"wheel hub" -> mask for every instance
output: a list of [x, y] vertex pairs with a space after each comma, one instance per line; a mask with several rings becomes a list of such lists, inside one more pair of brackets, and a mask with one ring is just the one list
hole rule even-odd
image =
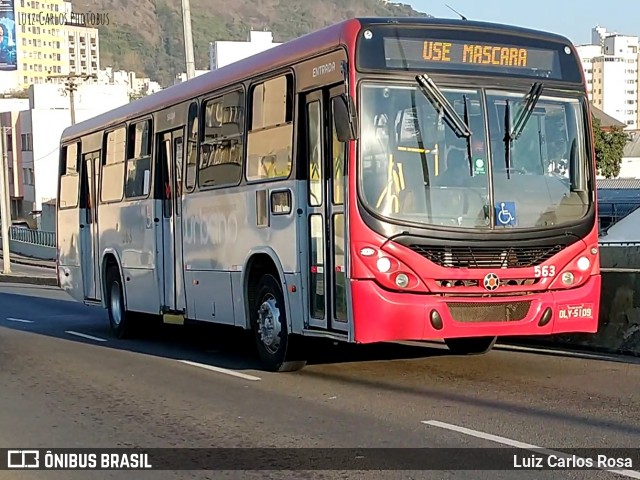
[[265, 299], [258, 309], [258, 327], [260, 338], [267, 350], [271, 353], [276, 353], [280, 345], [280, 338], [281, 328], [280, 313], [275, 300], [273, 297]]
[[111, 287], [110, 298], [111, 313], [112, 315], [113, 321], [116, 326], [119, 326], [122, 320], [121, 298], [120, 289], [118, 283], [114, 282]]

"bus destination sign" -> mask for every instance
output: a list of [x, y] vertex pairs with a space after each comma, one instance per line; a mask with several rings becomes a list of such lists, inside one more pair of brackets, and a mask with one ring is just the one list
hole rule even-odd
[[423, 42], [422, 59], [428, 62], [474, 63], [477, 64], [527, 68], [529, 56], [527, 48], [506, 47], [502, 46], [478, 44], [466, 43], [462, 44], [445, 41], [433, 41], [429, 40]]
[[384, 41], [386, 68], [426, 68], [474, 71], [490, 73], [492, 71], [508, 74], [521, 74], [535, 76], [555, 78], [560, 77], [560, 65], [558, 51], [492, 43], [459, 41], [453, 40], [414, 39], [386, 37]]

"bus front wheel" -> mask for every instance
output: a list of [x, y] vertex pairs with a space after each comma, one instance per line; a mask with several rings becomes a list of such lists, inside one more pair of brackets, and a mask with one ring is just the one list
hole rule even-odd
[[286, 312], [282, 289], [279, 281], [271, 274], [265, 274], [258, 280], [254, 304], [252, 308], [251, 325], [257, 348], [261, 361], [267, 370], [277, 372], [294, 371], [299, 370], [306, 365], [306, 361], [299, 357], [300, 351], [288, 331]]
[[131, 335], [131, 320], [125, 308], [123, 290], [120, 276], [117, 268], [112, 267], [107, 271], [106, 278], [107, 307], [110, 325], [116, 337], [121, 339], [126, 338]]
[[487, 353], [492, 349], [498, 337], [476, 337], [474, 338], [453, 338], [445, 339], [445, 343], [452, 353], [458, 355], [478, 355]]

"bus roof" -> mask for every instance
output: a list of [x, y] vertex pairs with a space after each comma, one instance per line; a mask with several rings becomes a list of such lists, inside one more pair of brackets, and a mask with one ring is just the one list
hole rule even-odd
[[355, 39], [357, 32], [361, 26], [377, 24], [401, 25], [448, 26], [455, 28], [489, 30], [509, 32], [526, 36], [542, 37], [561, 42], [572, 43], [563, 36], [541, 31], [501, 24], [453, 19], [441, 19], [429, 17], [365, 17], [350, 19], [313, 32], [252, 56], [134, 101], [66, 128], [62, 135], [62, 143], [130, 120], [189, 100], [251, 77], [256, 74], [283, 67], [314, 54], [348, 44], [350, 39]]
[[425, 17], [396, 17], [392, 18], [384, 17], [360, 17], [356, 19], [361, 25], [384, 24], [413, 25], [422, 25], [426, 26], [430, 25], [444, 27], [450, 27], [462, 29], [487, 30], [491, 30], [525, 36], [530, 36], [542, 38], [549, 40], [567, 43], [571, 43], [569, 39], [561, 35], [545, 31], [505, 24], [480, 21], [443, 18]]

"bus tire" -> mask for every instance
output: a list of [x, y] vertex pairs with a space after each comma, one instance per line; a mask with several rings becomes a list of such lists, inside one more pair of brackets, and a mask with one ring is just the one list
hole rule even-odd
[[458, 355], [480, 355], [489, 352], [493, 347], [498, 337], [473, 337], [471, 338], [453, 338], [445, 339], [445, 343], [452, 353]]
[[111, 328], [117, 338], [122, 339], [127, 338], [131, 336], [131, 320], [125, 308], [123, 290], [118, 268], [114, 267], [110, 267], [106, 274], [107, 309]]
[[279, 372], [287, 372], [301, 370], [307, 362], [299, 357], [301, 352], [297, 347], [297, 343], [288, 332], [288, 327], [283, 292], [279, 281], [271, 274], [267, 273], [262, 276], [257, 283], [255, 299], [251, 311], [251, 325], [259, 356], [262, 363], [268, 371]]

